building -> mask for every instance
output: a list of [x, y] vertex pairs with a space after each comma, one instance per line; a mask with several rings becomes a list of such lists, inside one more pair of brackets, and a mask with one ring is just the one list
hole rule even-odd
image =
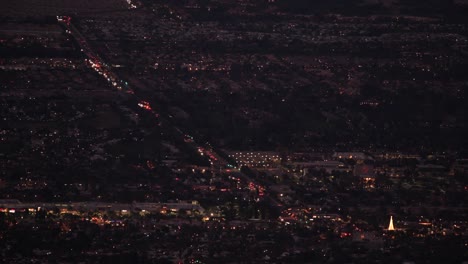
[[254, 168], [274, 168], [278, 166], [281, 162], [281, 158], [278, 152], [251, 152], [245, 151], [247, 152], [232, 152], [228, 153], [229, 157], [235, 160], [239, 168], [244, 166]]

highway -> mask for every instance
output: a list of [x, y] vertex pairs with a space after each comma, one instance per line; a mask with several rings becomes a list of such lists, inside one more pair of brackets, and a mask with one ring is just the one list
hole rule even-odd
[[17, 200], [4, 200], [0, 199], [0, 211], [23, 210], [32, 209], [36, 210], [45, 209], [50, 210], [55, 208], [62, 209], [68, 209], [90, 211], [100, 210], [107, 211], [126, 211], [130, 212], [144, 210], [151, 212], [159, 212], [163, 208], [180, 210], [178, 209], [197, 210], [202, 213], [206, 212], [199, 204], [185, 203], [145, 203], [147, 202], [139, 203], [120, 203], [98, 202], [61, 202], [51, 203], [35, 202], [22, 203]]

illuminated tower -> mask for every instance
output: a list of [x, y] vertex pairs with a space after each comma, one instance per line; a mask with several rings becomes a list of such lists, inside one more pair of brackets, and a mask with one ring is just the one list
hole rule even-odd
[[393, 218], [394, 217], [390, 216], [390, 222], [388, 227], [388, 231], [394, 231], [395, 229], [393, 223]]

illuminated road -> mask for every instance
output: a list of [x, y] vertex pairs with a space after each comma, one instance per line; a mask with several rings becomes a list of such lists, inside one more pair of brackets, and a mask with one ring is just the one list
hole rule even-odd
[[34, 202], [22, 203], [17, 200], [4, 200], [0, 199], [0, 211], [7, 211], [11, 210], [34, 209], [40, 208], [49, 210], [54, 208], [65, 209], [69, 209], [91, 211], [99, 210], [120, 211], [125, 210], [130, 212], [145, 210], [149, 212], [160, 212], [162, 208], [173, 209], [178, 209], [197, 210], [203, 213], [205, 212], [204, 208], [197, 204], [187, 203], [150, 203], [146, 202], [138, 203], [137, 202], [131, 203], [120, 203], [98, 202], [62, 202], [52, 203]]

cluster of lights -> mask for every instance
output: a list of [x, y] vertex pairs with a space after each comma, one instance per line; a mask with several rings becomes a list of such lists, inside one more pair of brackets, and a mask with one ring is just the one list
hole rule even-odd
[[278, 162], [280, 160], [279, 155], [275, 155], [263, 153], [252, 153], [254, 152], [247, 153], [239, 152], [241, 153], [236, 153], [232, 155], [228, 155], [231, 157], [234, 157], [237, 163], [241, 166], [249, 166], [265, 167], [269, 167], [273, 164], [270, 163]]
[[144, 109], [151, 111], [152, 109], [149, 103], [150, 102], [144, 101], [142, 101], [138, 103], [138, 106]]
[[259, 197], [260, 196], [264, 196], [265, 188], [263, 186], [256, 184], [252, 182], [250, 182], [248, 186], [248, 187], [250, 191], [254, 191], [258, 190]]
[[119, 84], [115, 77], [110, 74], [107, 73], [101, 63], [96, 59], [95, 61], [91, 59], [85, 59], [85, 60], [89, 66], [93, 69], [100, 75], [107, 79], [107, 81], [111, 83], [113, 86], [119, 90], [122, 90], [122, 86], [120, 85]]
[[[340, 237], [341, 238], [351, 237], [353, 235], [349, 232], [341, 232]], [[365, 239], [364, 238], [363, 236], [365, 235], [361, 235], [361, 239]]]
[[190, 143], [188, 142], [193, 142], [193, 140], [194, 140], [192, 136], [188, 135], [185, 135], [184, 140], [185, 142]]
[[68, 25], [70, 24], [71, 18], [72, 17], [66, 16], [58, 16], [56, 17], [58, 22], [62, 22], [67, 24]]
[[375, 107], [379, 105], [379, 102], [373, 101], [364, 101], [360, 102], [360, 105], [362, 106], [364, 105], [371, 106]]
[[[214, 155], [213, 153], [201, 147], [198, 147], [198, 151], [201, 156], [204, 156], [206, 154], [208, 156], [208, 160], [209, 160], [212, 165], [213, 163], [213, 161], [217, 161], [218, 160]], [[193, 141], [193, 138], [192, 139]]]
[[[138, 106], [152, 113], [157, 119], [159, 116], [159, 114], [154, 111], [151, 106], [149, 102], [145, 101], [140, 101], [138, 104]], [[160, 123], [159, 124], [160, 126]]]
[[127, 4], [129, 5], [129, 9], [135, 9], [138, 7], [134, 4], [133, 4], [131, 0], [127, 0]]
[[200, 147], [199, 146], [198, 151], [202, 157], [203, 155], [204, 157], [204, 149]]

